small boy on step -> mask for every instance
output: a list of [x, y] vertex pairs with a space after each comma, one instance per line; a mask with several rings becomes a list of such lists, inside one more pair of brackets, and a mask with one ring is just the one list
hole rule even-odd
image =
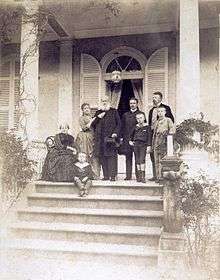
[[78, 155], [78, 160], [74, 165], [74, 182], [79, 189], [79, 195], [82, 197], [87, 196], [90, 188], [91, 188], [92, 184], [92, 180], [94, 179], [94, 176], [91, 165], [87, 162], [87, 157], [85, 153], [81, 152], [79, 152]]
[[145, 175], [145, 167], [146, 155], [147, 151], [149, 154], [151, 147], [151, 130], [147, 123], [145, 121], [145, 115], [142, 111], [136, 115], [137, 124], [134, 129], [131, 135], [131, 137], [129, 143], [132, 147], [133, 146], [135, 158], [135, 163], [137, 171], [137, 181], [140, 182], [144, 183], [146, 182]]

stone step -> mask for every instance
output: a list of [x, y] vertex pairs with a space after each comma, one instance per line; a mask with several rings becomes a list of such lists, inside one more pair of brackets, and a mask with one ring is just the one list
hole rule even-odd
[[[144, 196], [151, 195], [157, 195], [155, 196], [162, 195], [163, 186], [152, 182], [147, 182], [146, 184], [140, 183], [135, 182], [137, 181], [119, 181], [113, 182], [97, 181], [93, 181], [93, 185], [90, 191], [90, 195], [131, 195]], [[74, 184], [70, 183], [58, 183], [42, 181], [36, 181], [35, 186], [36, 192], [41, 193], [61, 193], [78, 194], [78, 189]]]
[[86, 197], [79, 197], [78, 195], [70, 194], [35, 193], [28, 196], [28, 206], [53, 207], [80, 208], [87, 207], [85, 208], [115, 209], [124, 209], [147, 210], [162, 210], [163, 206], [162, 196], [128, 196], [104, 195], [90, 195]]
[[56, 223], [28, 222], [18, 222], [10, 225], [10, 235], [14, 238], [21, 238], [59, 240], [82, 242], [90, 242], [120, 244], [125, 244], [140, 245], [151, 246], [158, 247], [159, 238], [161, 233], [161, 228], [157, 227], [125, 226], [106, 225], [78, 224]]
[[148, 227], [161, 227], [163, 215], [163, 211], [134, 210], [122, 209], [99, 209], [75, 208], [45, 207], [26, 207], [28, 208], [21, 209], [17, 211], [18, 218], [23, 221], [53, 222], [57, 222], [79, 224], [91, 224], [114, 225], [122, 225], [127, 226], [131, 225]]
[[21, 254], [21, 256], [25, 255], [28, 260], [28, 255], [37, 257], [53, 258], [57, 258], [61, 260], [70, 259], [74, 258], [75, 262], [80, 259], [86, 260], [91, 263], [100, 260], [112, 262], [115, 261], [115, 263], [120, 262], [131, 263], [140, 262], [147, 264], [151, 266], [157, 264], [158, 252], [156, 248], [146, 246], [128, 245], [111, 244], [101, 243], [79, 242], [62, 241], [56, 240], [54, 241], [50, 240], [28, 239], [11, 239], [4, 242], [4, 247], [8, 250], [12, 250], [13, 254], [16, 255]]

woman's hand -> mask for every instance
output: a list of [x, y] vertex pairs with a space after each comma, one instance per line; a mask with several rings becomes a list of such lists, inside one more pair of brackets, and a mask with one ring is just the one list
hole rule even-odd
[[71, 150], [73, 153], [73, 155], [76, 155], [77, 153], [77, 149], [73, 147], [69, 146], [67, 146], [67, 149]]
[[147, 148], [147, 152], [148, 154], [151, 153], [152, 149], [151, 146], [148, 146]]
[[129, 145], [132, 146], [134, 146], [134, 142], [133, 141], [129, 141]]

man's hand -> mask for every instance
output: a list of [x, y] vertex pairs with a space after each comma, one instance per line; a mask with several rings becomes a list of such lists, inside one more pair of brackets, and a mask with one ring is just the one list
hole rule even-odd
[[116, 138], [117, 136], [116, 132], [115, 134], [114, 132], [111, 136], [112, 138]]
[[133, 141], [129, 141], [129, 145], [132, 146], [134, 146], [134, 142]]
[[105, 115], [107, 113], [103, 112], [97, 115], [98, 117], [98, 118], [102, 119]]

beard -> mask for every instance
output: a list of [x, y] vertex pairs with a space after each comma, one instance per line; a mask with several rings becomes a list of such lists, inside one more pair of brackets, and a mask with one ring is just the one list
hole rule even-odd
[[104, 111], [108, 111], [110, 108], [110, 104], [106, 104], [104, 107], [102, 104], [100, 109]]

